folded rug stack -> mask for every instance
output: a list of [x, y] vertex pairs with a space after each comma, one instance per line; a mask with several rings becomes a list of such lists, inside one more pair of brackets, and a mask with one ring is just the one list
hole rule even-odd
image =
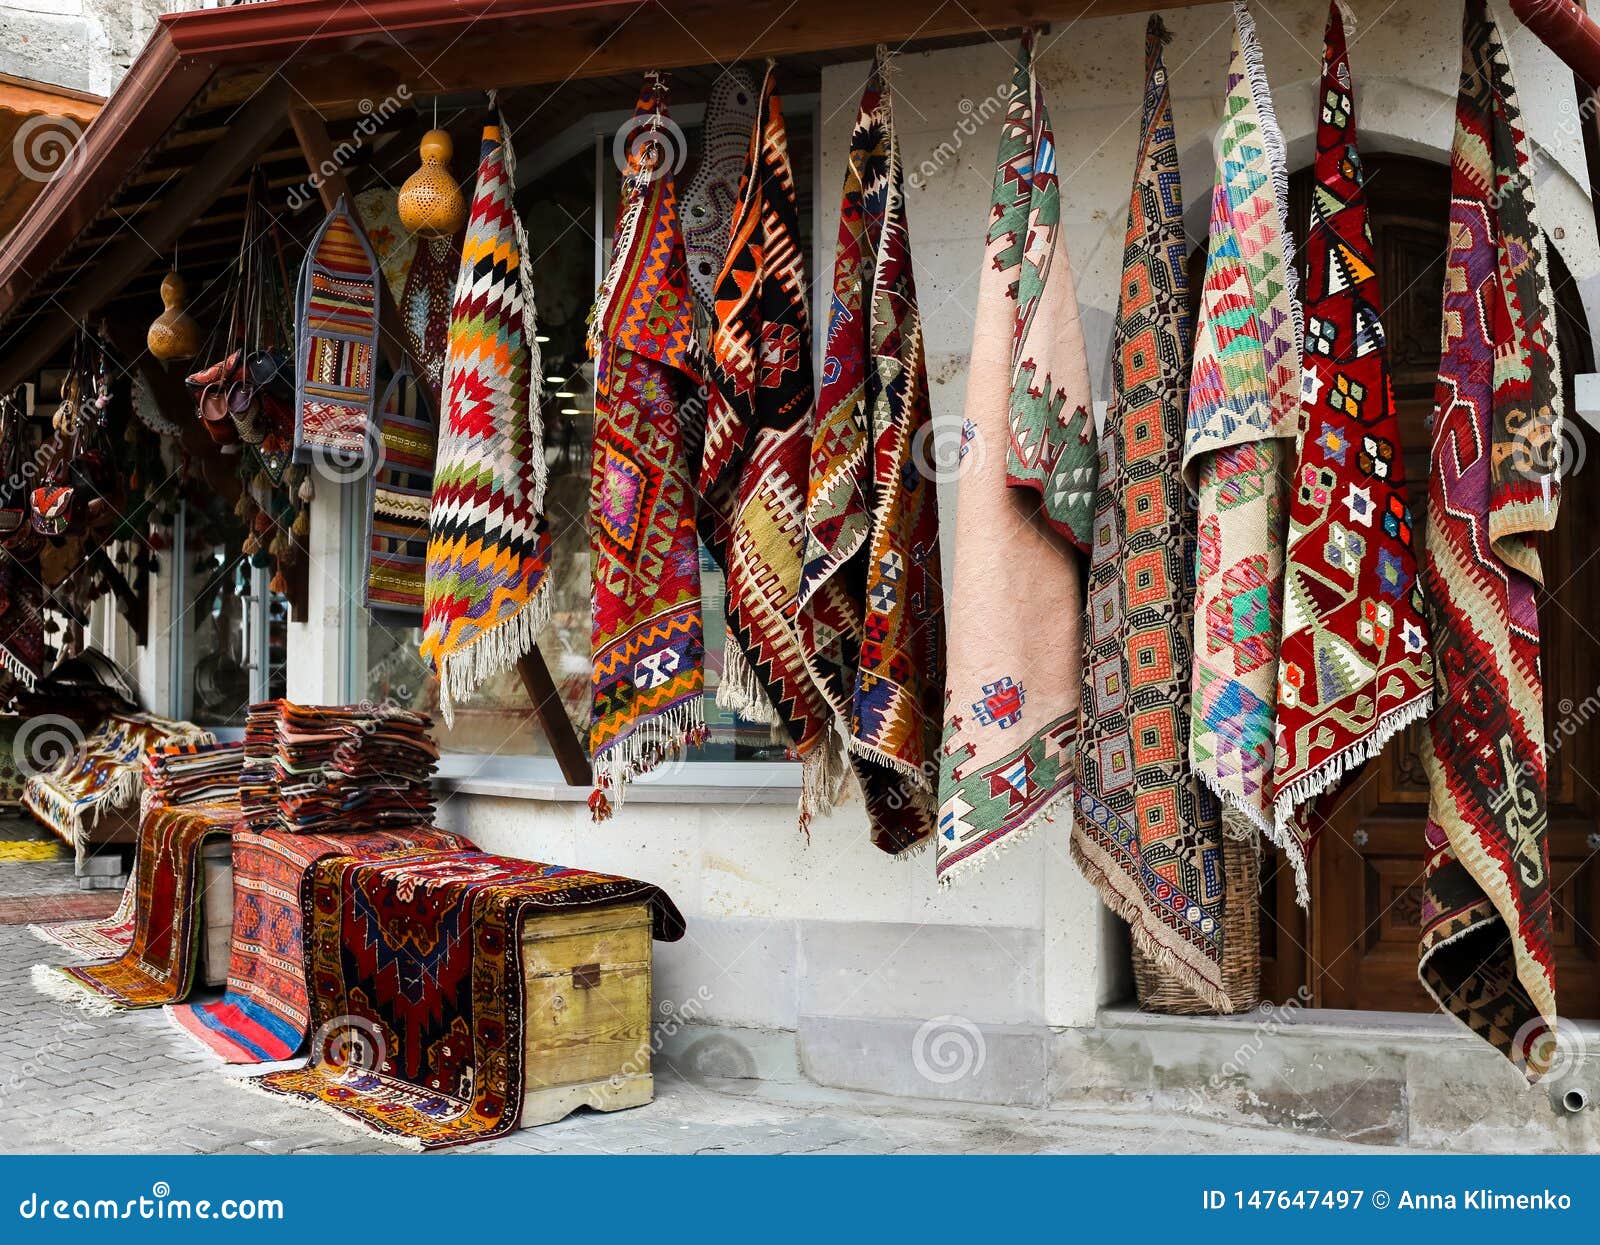
[[237, 798], [244, 753], [240, 743], [162, 745], [151, 751], [146, 760], [141, 806], [143, 812], [156, 805], [172, 806], [233, 801]]
[[247, 720], [239, 790], [247, 829], [257, 832], [317, 833], [327, 831], [379, 830], [429, 824], [434, 814], [430, 782], [438, 761], [438, 748], [430, 737], [431, 720], [426, 715], [380, 706], [307, 707], [280, 700], [253, 706]]

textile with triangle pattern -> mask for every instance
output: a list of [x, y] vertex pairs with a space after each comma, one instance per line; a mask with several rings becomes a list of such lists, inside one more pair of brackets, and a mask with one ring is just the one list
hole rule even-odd
[[696, 336], [709, 352], [715, 320], [716, 282], [727, 254], [732, 218], [740, 197], [741, 179], [747, 167], [751, 138], [756, 125], [757, 92], [748, 72], [737, 66], [724, 69], [713, 86], [705, 106], [702, 151], [699, 165], [680, 198], [680, 221], [689, 280], [695, 304]]
[[542, 513], [547, 472], [539, 411], [541, 367], [525, 236], [513, 202], [514, 164], [500, 124], [485, 125], [476, 185], [457, 278], [443, 381], [443, 403], [430, 513], [421, 654], [439, 678], [439, 708], [447, 724], [453, 723], [455, 703], [471, 695], [481, 682], [512, 666], [531, 649], [549, 617], [550, 532]]
[[1197, 574], [1190, 748], [1195, 772], [1239, 816], [1227, 822], [1265, 832], [1272, 823], [1273, 734], [1287, 502], [1285, 489], [1299, 413], [1301, 327], [1288, 229], [1286, 153], [1269, 92], [1254, 22], [1242, 1], [1238, 0], [1223, 123], [1219, 131], [1207, 259], [1189, 394], [1184, 466], [1197, 498]]
[[[612, 262], [598, 296], [590, 348], [596, 358], [596, 418], [589, 504], [593, 610], [591, 747], [596, 780], [590, 803], [597, 820], [622, 803], [627, 782], [705, 738], [703, 627], [696, 518], [682, 409], [700, 381], [703, 365], [696, 343], [670, 156], [664, 141], [635, 143], [623, 182]], [[664, 87], [657, 81], [646, 86], [634, 112], [634, 133], [642, 137], [668, 122]]]
[[1089, 368], [1062, 222], [1054, 138], [1029, 39], [1025, 39], [1019, 52], [997, 154], [989, 226], [980, 276], [963, 423], [953, 474], [958, 481], [949, 628], [949, 663], [940, 764], [936, 876], [946, 885], [1054, 814], [1070, 797], [1080, 689], [1079, 645], [1083, 594], [1079, 552], [1089, 546], [1096, 457]]
[[1169, 88], [1161, 50], [1168, 37], [1159, 17], [1148, 26], [1143, 114], [1126, 233], [1118, 314], [1112, 341], [1113, 392], [1102, 438], [1088, 595], [1088, 628], [1072, 849], [1074, 858], [1158, 969], [1219, 1011], [1233, 1010], [1222, 976], [1224, 880], [1219, 804], [1190, 765], [1191, 605], [1194, 598], [1195, 532], [1193, 511], [1181, 473], [1190, 341], [1180, 170]]
[[933, 832], [936, 794], [930, 768], [937, 753], [944, 695], [944, 630], [936, 478], [916, 454], [931, 452], [932, 425], [921, 323], [912, 271], [901, 164], [882, 51], [861, 100], [846, 166], [819, 413], [812, 442], [806, 540], [797, 624], [808, 663], [830, 705], [843, 720], [848, 757], [862, 790], [875, 845], [892, 855], [926, 846]]
[[1432, 661], [1422, 589], [1418, 581], [1413, 517], [1392, 396], [1376, 268], [1355, 125], [1355, 100], [1340, 6], [1331, 6], [1325, 43], [1308, 254], [1305, 361], [1298, 458], [1291, 486], [1289, 547], [1279, 665], [1275, 836], [1295, 871], [1299, 901], [1308, 902], [1306, 860], [1313, 845], [1308, 817], [1295, 811], [1379, 752], [1392, 734], [1426, 715], [1433, 700]]
[[786, 130], [772, 65], [761, 88], [747, 171], [731, 228], [729, 250], [716, 284], [716, 318], [706, 436], [699, 478], [701, 538], [726, 574], [728, 639], [717, 703], [751, 720], [783, 726], [803, 764], [800, 825], [832, 807], [843, 773], [843, 759], [830, 708], [809, 672], [795, 628], [805, 536], [805, 510], [815, 397], [804, 259]]
[[1445, 348], [1437, 388], [1424, 571], [1432, 613], [1438, 700], [1422, 756], [1430, 787], [1419, 975], [1438, 1002], [1535, 1080], [1552, 1064], [1556, 1016], [1544, 718], [1537, 593], [1543, 579], [1536, 537], [1555, 525], [1564, 397], [1552, 290], [1533, 198], [1529, 144], [1505, 46], [1482, 0], [1467, 0], [1456, 127], [1444, 306]]

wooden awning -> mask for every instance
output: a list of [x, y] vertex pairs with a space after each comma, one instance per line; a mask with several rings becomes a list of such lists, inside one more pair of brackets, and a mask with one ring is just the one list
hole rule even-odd
[[56, 173], [69, 162], [85, 130], [104, 105], [104, 97], [0, 73], [0, 238], [6, 237]]

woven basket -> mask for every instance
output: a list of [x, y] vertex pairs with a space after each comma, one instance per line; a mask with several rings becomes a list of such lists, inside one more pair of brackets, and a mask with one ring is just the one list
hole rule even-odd
[[[1255, 1008], [1260, 996], [1260, 859], [1256, 838], [1236, 839], [1225, 833], [1223, 844], [1225, 894], [1223, 922], [1224, 942], [1222, 969], [1224, 988], [1234, 1004], [1235, 1013]], [[1135, 944], [1132, 957], [1137, 996], [1141, 1009], [1179, 1015], [1216, 1015], [1216, 1009], [1161, 972], [1153, 960]]]

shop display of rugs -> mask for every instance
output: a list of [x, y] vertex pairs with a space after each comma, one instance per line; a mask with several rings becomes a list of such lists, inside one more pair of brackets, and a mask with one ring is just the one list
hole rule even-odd
[[887, 51], [880, 48], [859, 107], [846, 165], [818, 414], [812, 438], [810, 486], [796, 624], [807, 663], [844, 732], [847, 756], [863, 795], [873, 842], [880, 850], [896, 855], [925, 848], [933, 835], [937, 800], [935, 773], [944, 708], [945, 636], [936, 478], [915, 460], [933, 436], [921, 321], [912, 269], [900, 155], [893, 116]]
[[1190, 343], [1178, 153], [1162, 47], [1168, 37], [1159, 17], [1148, 23], [1144, 107], [1127, 224], [1119, 306], [1112, 344], [1113, 392], [1102, 439], [1088, 596], [1088, 620], [1072, 854], [1108, 906], [1131, 925], [1134, 942], [1165, 975], [1221, 1012], [1233, 1010], [1223, 978], [1224, 867], [1219, 805], [1190, 764], [1191, 616], [1195, 569], [1194, 510], [1181, 474]]
[[366, 461], [368, 424], [374, 396], [378, 323], [378, 272], [373, 252], [360, 226], [341, 198], [308, 244], [297, 291], [295, 337], [298, 358], [293, 459], [304, 464], [323, 458], [347, 466]]
[[814, 402], [811, 330], [794, 179], [774, 66], [769, 66], [759, 97], [757, 125], [749, 152], [749, 165], [731, 227], [729, 251], [715, 286], [716, 320], [705, 444], [699, 479], [701, 537], [726, 574], [727, 641], [717, 704], [750, 720], [782, 727], [803, 767], [799, 813], [801, 827], [833, 807], [843, 777], [844, 759], [831, 712], [808, 669], [793, 626], [801, 577]]
[[[683, 920], [665, 893], [649, 883], [535, 862], [466, 852], [392, 861], [328, 857], [313, 865], [306, 890], [306, 954], [311, 993], [311, 1030], [340, 1027], [341, 1059], [315, 1049], [305, 1068], [274, 1072], [249, 1083], [271, 1093], [330, 1109], [402, 1145], [430, 1150], [500, 1137], [518, 1127], [524, 1095], [524, 982], [522, 926], [528, 915], [635, 903], [653, 905], [655, 938], [671, 941], [683, 936]], [[397, 978], [395, 962], [412, 965]]]
[[1308, 804], [1380, 753], [1391, 736], [1428, 714], [1434, 694], [1428, 619], [1417, 564], [1413, 517], [1392, 393], [1378, 277], [1356, 132], [1356, 103], [1340, 6], [1332, 4], [1326, 33], [1307, 263], [1305, 379], [1298, 464], [1292, 481], [1283, 627], [1279, 661], [1275, 838], [1295, 872], [1299, 903], [1309, 901], [1307, 861], [1313, 846]]
[[135, 816], [148, 753], [162, 745], [215, 743], [212, 733], [195, 726], [145, 713], [114, 713], [89, 734], [76, 752], [49, 771], [29, 777], [24, 787], [23, 803], [40, 821], [75, 849], [79, 861], [85, 858], [94, 827], [105, 817]]
[[443, 382], [425, 581], [422, 656], [439, 679], [439, 708], [448, 726], [454, 722], [454, 707], [487, 679], [514, 666], [534, 645], [551, 609], [550, 530], [543, 513], [548, 470], [540, 411], [542, 368], [525, 234], [513, 202], [514, 162], [502, 125], [485, 126], [475, 189], [455, 290]]
[[393, 375], [374, 416], [374, 443], [378, 456], [370, 477], [367, 536], [367, 569], [364, 600], [375, 622], [389, 626], [410, 628], [420, 625], [423, 614], [424, 580], [437, 431], [429, 389], [404, 369]]
[[431, 785], [439, 750], [431, 735], [431, 720], [426, 715], [387, 706], [301, 706], [282, 699], [253, 705], [247, 717], [239, 795], [245, 826], [253, 831], [316, 832], [325, 830], [372, 831], [430, 824], [434, 813]]
[[705, 739], [704, 642], [695, 504], [683, 407], [700, 383], [705, 363], [696, 344], [669, 147], [648, 137], [671, 124], [660, 79], [646, 84], [631, 122], [636, 136], [619, 203], [614, 254], [597, 299], [590, 345], [596, 368], [596, 407], [589, 504], [592, 615], [590, 747], [595, 780], [589, 806], [598, 821], [622, 805], [628, 783]]
[[1483, 0], [1468, 0], [1452, 166], [1449, 251], [1445, 259], [1445, 351], [1438, 380], [1424, 567], [1437, 653], [1437, 701], [1422, 758], [1430, 789], [1421, 923], [1420, 979], [1439, 1004], [1500, 1051], [1532, 1080], [1548, 1071], [1554, 1052], [1556, 1002], [1544, 706], [1537, 597], [1543, 578], [1537, 538], [1556, 524], [1561, 459], [1563, 398], [1553, 295], [1530, 181], [1534, 168], [1506, 48]]
[[144, 780], [140, 801], [142, 812], [154, 806], [228, 802], [236, 799], [244, 756], [243, 744], [237, 743], [205, 743], [201, 744], [165, 744], [152, 749], [146, 760]]
[[320, 859], [332, 855], [363, 857], [469, 851], [473, 844], [456, 835], [426, 827], [394, 831], [297, 834], [241, 830], [233, 837], [233, 922], [226, 994], [218, 1001], [173, 1006], [170, 1015], [179, 1028], [228, 1063], [276, 1062], [294, 1057], [305, 1041], [311, 1006], [305, 977], [301, 891], [306, 872]]
[[1070, 800], [1080, 695], [1082, 580], [1079, 551], [1088, 549], [1096, 459], [1096, 435], [1088, 361], [1069, 259], [1061, 228], [1054, 141], [1028, 38], [1021, 46], [999, 144], [977, 304], [957, 467], [956, 521], [951, 537], [954, 583], [948, 610], [949, 655], [941, 759], [935, 874], [943, 885], [972, 870], [1065, 807]]
[[33, 981], [42, 993], [106, 1015], [122, 1008], [145, 1008], [178, 1001], [186, 997], [194, 981], [199, 954], [200, 894], [203, 877], [202, 851], [209, 840], [230, 836], [240, 822], [237, 803], [154, 807], [142, 822], [131, 884], [135, 887], [134, 928], [129, 946], [118, 959], [106, 964], [70, 967], [34, 966]]

